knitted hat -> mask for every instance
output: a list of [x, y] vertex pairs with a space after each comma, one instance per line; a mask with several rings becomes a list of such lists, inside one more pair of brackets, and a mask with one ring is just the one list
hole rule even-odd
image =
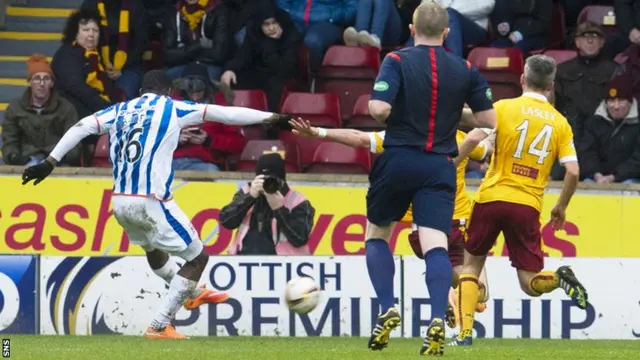
[[609, 83], [607, 87], [606, 99], [612, 99], [616, 98], [625, 99], [631, 101], [633, 100], [633, 91], [632, 84], [628, 76], [619, 75], [619, 76], [613, 78]]
[[34, 74], [39, 73], [47, 73], [51, 76], [53, 76], [53, 72], [49, 63], [45, 55], [39, 54], [35, 54], [27, 59], [27, 69], [28, 79], [32, 78]]
[[268, 153], [259, 157], [256, 168], [256, 175], [261, 175], [274, 176], [282, 180], [286, 180], [285, 162], [281, 155], [277, 153]]

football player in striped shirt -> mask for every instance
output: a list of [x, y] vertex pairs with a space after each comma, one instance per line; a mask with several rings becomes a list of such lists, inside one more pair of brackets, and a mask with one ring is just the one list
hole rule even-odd
[[[64, 135], [45, 161], [24, 171], [23, 185], [34, 179], [34, 186], [46, 178], [63, 157], [84, 138], [90, 135], [109, 133], [109, 155], [113, 168], [114, 184], [112, 202], [115, 217], [127, 234], [131, 243], [141, 246], [154, 273], [169, 283], [169, 289], [163, 303], [144, 336], [151, 339], [186, 339], [170, 323], [181, 306], [191, 310], [205, 303], [216, 303], [229, 299], [227, 294], [196, 286], [209, 258], [195, 229], [189, 219], [173, 200], [171, 189], [174, 174], [172, 167], [173, 153], [179, 143], [179, 134], [183, 128], [197, 126], [205, 121], [214, 121], [232, 125], [267, 124], [289, 119], [289, 117], [240, 107], [227, 107], [199, 104], [174, 100], [168, 96], [171, 90], [171, 81], [163, 71], [156, 70], [146, 73], [142, 82], [141, 96], [130, 101], [119, 103], [82, 119]], [[186, 261], [181, 268], [169, 255], [179, 256]]]
[[[466, 145], [472, 144], [476, 145], [470, 155], [466, 158], [456, 158], [457, 167], [456, 180], [457, 186], [451, 235], [449, 236], [448, 251], [453, 269], [453, 280], [449, 298], [449, 308], [446, 315], [447, 325], [451, 328], [457, 327], [458, 319], [457, 295], [454, 289], [457, 288], [459, 276], [462, 270], [467, 223], [471, 213], [471, 201], [466, 191], [465, 171], [469, 158], [476, 160], [482, 160], [490, 156], [492, 149], [490, 142], [484, 141], [486, 132], [483, 128], [471, 131], [468, 135], [458, 129], [456, 136], [457, 143], [461, 145], [466, 138]], [[320, 138], [354, 147], [368, 148], [372, 154], [381, 154], [384, 150], [382, 145], [386, 131], [370, 132], [365, 132], [353, 129], [327, 129], [311, 126], [307, 120], [292, 119], [290, 123], [295, 133], [301, 136]], [[420, 243], [417, 228], [413, 222], [411, 206], [400, 222], [411, 224], [413, 228], [409, 236], [409, 242], [416, 256], [422, 259], [424, 255]], [[479, 280], [480, 287], [476, 312], [483, 312], [486, 308], [486, 304], [489, 296], [486, 275], [486, 271], [483, 270]], [[463, 122], [465, 117], [473, 116], [471, 109], [465, 109], [462, 114]]]

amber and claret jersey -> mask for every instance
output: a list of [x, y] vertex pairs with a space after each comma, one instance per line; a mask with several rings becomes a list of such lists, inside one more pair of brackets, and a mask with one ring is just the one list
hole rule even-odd
[[[454, 216], [452, 220], [465, 220], [469, 219], [471, 212], [471, 201], [466, 191], [465, 174], [465, 170], [469, 160], [470, 159], [466, 159], [457, 166], [456, 181], [457, 188], [454, 209]], [[383, 143], [385, 131], [369, 133], [370, 141], [370, 151], [375, 154], [380, 154], [383, 150]], [[484, 144], [480, 144], [470, 154], [469, 158], [475, 160], [483, 160], [488, 150]], [[407, 223], [413, 223], [411, 206], [400, 222]], [[456, 141], [459, 147], [466, 137], [465, 133], [458, 130], [456, 134]]]
[[525, 92], [518, 98], [501, 100], [493, 104], [497, 114], [495, 149], [486, 175], [477, 192], [476, 202], [483, 203], [494, 201], [502, 201], [527, 205], [541, 211], [544, 192], [549, 180], [552, 167], [556, 159], [562, 164], [577, 161], [572, 130], [566, 118], [553, 107], [542, 94]]

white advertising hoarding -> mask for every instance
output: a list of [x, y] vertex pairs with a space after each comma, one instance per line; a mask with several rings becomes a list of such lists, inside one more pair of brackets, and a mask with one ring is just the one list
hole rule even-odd
[[[545, 258], [545, 269], [554, 270], [563, 265], [570, 265], [589, 293], [590, 305], [586, 311], [581, 310], [574, 306], [562, 289], [533, 299], [521, 291], [516, 272], [507, 257], [489, 257], [486, 265], [488, 277], [490, 297], [487, 308], [483, 313], [477, 314], [474, 328], [479, 337], [496, 338], [633, 339], [640, 338], [640, 280], [635, 274], [640, 273], [640, 259]], [[424, 284], [425, 262], [415, 257], [405, 257], [403, 261], [404, 277], [403, 297], [404, 303], [404, 336], [409, 337], [424, 336], [430, 320], [430, 309], [428, 293]], [[448, 331], [452, 335], [457, 331]]]
[[[360, 256], [320, 257], [238, 257], [220, 256], [211, 258], [202, 278], [206, 286], [230, 292], [231, 299], [223, 304], [204, 306], [192, 312], [182, 309], [177, 313], [175, 325], [184, 335], [203, 336], [251, 335], [256, 336], [342, 336], [366, 336], [370, 334], [372, 321], [377, 316], [378, 306], [373, 289], [368, 279], [365, 258]], [[40, 329], [42, 334], [66, 334], [81, 335], [119, 333], [131, 335], [141, 335], [152, 320], [167, 288], [164, 282], [151, 271], [144, 257], [105, 258], [89, 257], [50, 257], [42, 256], [40, 270]], [[321, 301], [317, 308], [307, 316], [294, 315], [287, 310], [282, 299], [286, 283], [292, 276], [311, 275], [320, 285], [322, 290]], [[401, 259], [396, 256], [395, 293], [399, 299], [401, 293]], [[398, 337], [402, 334], [398, 328], [393, 335]]]

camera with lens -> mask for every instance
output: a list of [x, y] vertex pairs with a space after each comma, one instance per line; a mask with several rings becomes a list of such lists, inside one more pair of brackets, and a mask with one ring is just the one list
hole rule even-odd
[[281, 190], [283, 185], [283, 181], [280, 179], [276, 177], [272, 176], [265, 176], [263, 182], [263, 189], [265, 193], [269, 194], [273, 194]]

